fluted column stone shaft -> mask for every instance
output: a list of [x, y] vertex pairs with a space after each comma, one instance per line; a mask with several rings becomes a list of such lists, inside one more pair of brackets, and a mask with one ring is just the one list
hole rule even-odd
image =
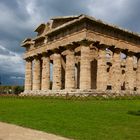
[[49, 90], [50, 88], [50, 58], [46, 55], [45, 54], [42, 58], [42, 80], [41, 84], [42, 82], [41, 89], [42, 90]]
[[35, 57], [33, 62], [34, 62], [33, 76], [33, 90], [40, 90], [41, 88], [41, 62], [40, 58], [36, 57]]
[[91, 62], [90, 57], [90, 50], [89, 46], [83, 46], [85, 45], [81, 46], [81, 54], [80, 69], [80, 89], [91, 89], [91, 69], [90, 60]]
[[53, 55], [53, 84], [52, 89], [55, 90], [60, 90], [62, 86], [61, 76], [62, 74], [61, 59], [61, 55], [56, 53]]
[[72, 50], [70, 50], [66, 56], [66, 64], [65, 79], [65, 89], [74, 89], [75, 87], [75, 60], [74, 51]]
[[120, 68], [121, 64], [120, 50], [118, 49], [116, 50], [115, 51], [113, 57], [113, 67], [112, 82], [112, 87], [113, 91], [119, 92], [121, 89], [121, 66]]
[[32, 60], [31, 59], [27, 59], [25, 63], [25, 91], [33, 90], [32, 89]]
[[98, 60], [97, 67], [97, 89], [103, 91], [105, 91], [107, 87], [107, 74], [106, 59], [106, 52], [105, 48], [100, 48], [99, 51], [98, 55], [99, 54], [98, 58], [97, 62]]
[[133, 55], [132, 54], [128, 54], [128, 55], [126, 59], [126, 74], [125, 78], [126, 86], [126, 90], [128, 90], [133, 91], [134, 89], [134, 79], [133, 66]]

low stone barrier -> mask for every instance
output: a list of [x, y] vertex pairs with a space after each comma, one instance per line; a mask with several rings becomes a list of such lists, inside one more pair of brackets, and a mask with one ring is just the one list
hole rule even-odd
[[78, 98], [95, 97], [110, 98], [126, 97], [135, 97], [139, 96], [140, 98], [140, 93], [138, 93], [135, 91], [132, 92], [128, 91], [122, 91], [118, 93], [119, 92], [106, 91], [102, 92], [104, 91], [90, 90], [68, 90], [70, 91], [62, 90], [49, 90], [45, 91], [39, 90], [37, 91], [26, 91], [20, 94], [19, 96], [42, 96], [55, 97], [59, 97], [74, 98], [72, 97]]

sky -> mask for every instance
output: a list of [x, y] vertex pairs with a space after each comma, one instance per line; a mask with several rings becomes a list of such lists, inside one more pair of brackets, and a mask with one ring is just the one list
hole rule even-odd
[[84, 14], [92, 16], [96, 18], [96, 19], [100, 19], [108, 23], [116, 25], [134, 32], [140, 33], [140, 0], [0, 0], [0, 80], [3, 85], [23, 85], [24, 81], [25, 63], [22, 57], [25, 50], [20, 45], [21, 41], [28, 37], [33, 37], [37, 34], [33, 30], [41, 23], [47, 22], [50, 18], [58, 16], [62, 16], [75, 15]]

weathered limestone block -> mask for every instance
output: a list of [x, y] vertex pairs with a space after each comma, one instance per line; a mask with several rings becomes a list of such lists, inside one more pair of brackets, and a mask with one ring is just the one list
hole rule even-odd
[[99, 53], [97, 54], [99, 54], [97, 66], [97, 89], [103, 91], [105, 91], [107, 87], [107, 77], [106, 62], [106, 52], [104, 47], [99, 49]]
[[113, 54], [113, 59], [112, 64], [113, 62], [112, 68], [113, 66], [112, 80], [112, 90], [118, 92], [121, 90], [121, 66], [120, 68], [121, 64], [120, 50], [119, 49], [115, 49], [114, 56]]
[[137, 65], [137, 69], [136, 76], [137, 74], [136, 81], [137, 92], [140, 93], [140, 56], [138, 59]]
[[90, 61], [90, 57], [89, 53], [90, 55], [90, 50], [89, 46], [81, 46], [81, 60], [80, 64], [81, 62], [80, 67], [80, 89], [91, 89], [91, 70]]
[[57, 53], [56, 52], [53, 56], [53, 84], [52, 88], [53, 90], [57, 90], [61, 89], [62, 85], [61, 77], [62, 73], [61, 59], [61, 55]]
[[26, 69], [25, 67], [25, 91], [32, 90], [32, 60], [31, 59], [27, 59], [25, 65]]
[[42, 83], [41, 87], [41, 90], [46, 90], [50, 89], [50, 58], [46, 55], [45, 54], [42, 58], [42, 80], [41, 85]]
[[65, 89], [74, 89], [75, 87], [75, 60], [74, 51], [72, 50], [70, 50], [66, 56], [66, 66], [65, 81]]
[[40, 90], [41, 88], [41, 61], [39, 57], [35, 57], [33, 61], [34, 62], [33, 75], [33, 90]]
[[135, 79], [133, 72], [134, 74], [133, 67], [133, 55], [134, 54], [130, 53], [127, 55], [126, 64], [126, 73], [125, 78], [126, 86], [126, 90], [127, 90], [130, 91], [128, 90], [133, 91], [134, 89], [134, 77]]

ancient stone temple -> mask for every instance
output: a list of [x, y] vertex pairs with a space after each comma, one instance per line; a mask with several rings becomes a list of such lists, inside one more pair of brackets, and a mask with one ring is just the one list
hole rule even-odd
[[24, 58], [26, 62], [25, 79], [25, 94], [50, 94], [57, 93], [61, 94], [72, 93], [78, 94], [79, 93], [98, 93], [96, 94], [105, 93], [132, 93], [130, 94], [140, 93], [140, 36], [137, 34], [105, 23], [101, 21], [85, 15], [81, 15], [77, 16], [71, 16], [57, 17], [50, 20], [49, 22], [40, 24], [34, 32], [37, 32], [37, 36], [33, 38], [29, 38], [25, 39], [22, 43], [22, 47], [26, 47], [26, 51], [24, 55]]

